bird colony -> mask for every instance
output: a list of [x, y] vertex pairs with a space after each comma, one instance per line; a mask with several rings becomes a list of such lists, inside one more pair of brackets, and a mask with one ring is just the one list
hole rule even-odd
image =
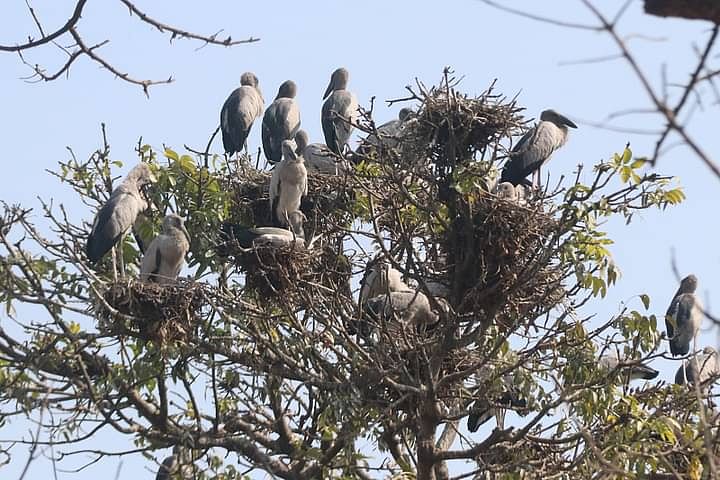
[[[86, 258], [103, 281], [95, 312], [115, 335], [140, 337], [156, 343], [171, 357], [176, 346], [191, 356], [192, 347], [218, 341], [214, 354], [230, 363], [224, 388], [231, 392], [246, 375], [275, 373], [296, 385], [326, 385], [299, 397], [314, 399], [335, 388], [338, 396], [353, 392], [346, 405], [323, 414], [362, 432], [376, 424], [389, 432], [384, 448], [400, 448], [392, 439], [410, 433], [418, 441], [418, 459], [426, 446], [412, 419], [448, 426], [464, 418], [470, 436], [495, 417], [494, 443], [474, 457], [477, 463], [495, 471], [517, 471], [565, 460], [557, 445], [539, 440], [540, 432], [522, 440], [516, 452], [502, 449], [497, 438], [511, 438], [506, 413], [524, 419], [548, 408], [542, 387], [530, 381], [535, 371], [571, 392], [574, 384], [626, 385], [659, 377], [649, 362], [667, 347], [682, 362], [674, 381], [708, 391], [720, 372], [716, 350], [696, 345], [704, 313], [695, 292], [699, 281], [692, 275], [684, 278], [666, 313], [667, 336], [627, 342], [611, 337], [590, 336], [573, 321], [580, 306], [574, 299], [583, 290], [598, 295], [614, 282], [613, 267], [583, 203], [630, 161], [619, 157], [595, 170], [596, 181], [581, 190], [579, 174], [572, 186], [559, 186], [560, 176], [548, 162], [561, 151], [576, 123], [552, 108], [540, 112], [536, 122], [525, 120], [516, 101], [497, 94], [492, 87], [475, 98], [461, 94], [447, 74], [438, 87], [413, 86], [396, 119], [378, 126], [353, 94], [348, 69], [335, 69], [317, 111], [301, 113], [295, 96], [306, 93], [290, 79], [281, 84], [273, 101], [266, 106], [257, 75], [247, 71], [220, 109], [220, 127], [225, 156], [219, 160], [229, 166], [219, 178], [219, 190], [227, 193], [231, 205], [220, 221], [189, 230], [197, 212], [160, 210], [162, 168], [152, 159], [133, 168], [98, 209], [86, 245]], [[148, 217], [156, 228], [162, 218], [158, 235], [137, 242], [144, 254], [133, 262], [125, 260], [123, 246]], [[178, 444], [175, 453], [161, 465], [157, 479], [183, 473], [192, 460]], [[265, 169], [253, 164], [247, 139], [255, 123], [260, 123]], [[573, 346], [574, 360], [544, 366], [542, 358], [562, 340]], [[181, 277], [186, 259], [196, 266], [202, 257], [213, 260], [213, 277]], [[643, 205], [664, 200], [647, 200], [657, 176], [640, 178], [631, 189]], [[622, 213], [628, 197], [607, 195], [602, 208]], [[303, 128], [319, 117], [324, 139], [313, 143]], [[282, 420], [298, 443], [305, 434], [296, 417]], [[537, 342], [521, 354], [524, 338]], [[268, 409], [279, 408], [270, 395]], [[355, 145], [353, 132], [364, 137]]]

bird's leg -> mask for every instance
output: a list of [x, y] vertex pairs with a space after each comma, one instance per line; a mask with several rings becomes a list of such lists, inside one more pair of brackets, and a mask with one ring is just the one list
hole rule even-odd
[[116, 261], [117, 263], [116, 252], [116, 248], [114, 245], [111, 250], [111, 261], [112, 265], [113, 281], [117, 283], [117, 266]]
[[121, 238], [121, 239], [118, 245], [118, 262], [120, 278], [124, 279], [125, 277], [124, 259], [123, 250], [123, 246], [124, 238]]

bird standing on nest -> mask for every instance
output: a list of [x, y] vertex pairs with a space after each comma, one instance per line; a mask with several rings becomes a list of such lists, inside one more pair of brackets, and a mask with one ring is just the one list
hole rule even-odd
[[265, 112], [262, 124], [262, 137], [263, 149], [268, 162], [274, 164], [280, 162], [282, 158], [282, 142], [286, 140], [293, 140], [300, 127], [300, 110], [295, 98], [297, 91], [297, 86], [293, 81], [287, 80], [281, 84], [275, 99]]
[[702, 305], [699, 299], [694, 293], [697, 287], [697, 277], [691, 274], [682, 279], [680, 286], [676, 292], [666, 313], [666, 323], [667, 333], [670, 343], [670, 348], [672, 356], [688, 355], [690, 348], [690, 344], [693, 343], [693, 351], [695, 351], [695, 343], [703, 318]]
[[244, 72], [241, 77], [241, 86], [233, 91], [222, 106], [221, 113], [221, 128], [223, 144], [226, 154], [230, 155], [241, 152], [244, 147], [254, 121], [263, 113], [264, 101], [259, 86], [258, 78], [251, 72]]
[[145, 187], [157, 180], [146, 163], [141, 163], [130, 171], [122, 183], [113, 190], [108, 200], [97, 213], [86, 246], [86, 252], [90, 261], [94, 263], [98, 261], [120, 241], [133, 225], [139, 214], [150, 207], [143, 191]]
[[[510, 157], [503, 170], [500, 182], [509, 182], [515, 185], [523, 184], [535, 187], [540, 187], [541, 167], [548, 161], [554, 152], [566, 143], [568, 136], [568, 127], [577, 128], [577, 125], [567, 118], [553, 110], [546, 110], [541, 113], [540, 122], [529, 130], [512, 150]], [[534, 179], [530, 183], [526, 178], [531, 173]]]
[[144, 281], [154, 281], [161, 284], [169, 284], [175, 281], [183, 265], [185, 257], [190, 247], [190, 236], [184, 225], [183, 218], [175, 214], [167, 214], [163, 220], [162, 231], [151, 243], [142, 259], [140, 277]]
[[271, 179], [269, 195], [271, 213], [280, 225], [285, 226], [290, 225], [289, 217], [292, 212], [300, 212], [301, 198], [308, 193], [307, 174], [303, 157], [295, 152], [292, 140], [286, 140], [282, 143], [283, 159], [273, 170]]
[[358, 102], [354, 94], [347, 90], [347, 85], [350, 73], [344, 68], [339, 68], [333, 72], [329, 84], [323, 96], [324, 102], [321, 113], [321, 121], [327, 147], [337, 155], [343, 155], [343, 151], [354, 128], [350, 122], [354, 122], [357, 117]]

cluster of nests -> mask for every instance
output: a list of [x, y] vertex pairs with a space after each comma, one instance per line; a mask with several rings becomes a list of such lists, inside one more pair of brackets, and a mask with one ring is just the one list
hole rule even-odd
[[157, 283], [141, 282], [130, 279], [112, 284], [103, 293], [104, 302], [112, 309], [100, 304], [96, 312], [101, 330], [113, 335], [132, 336], [164, 345], [175, 342], [188, 343], [197, 333], [198, 327], [201, 323], [201, 312], [205, 302], [206, 288], [201, 284], [189, 281], [181, 281], [172, 285], [162, 285]]

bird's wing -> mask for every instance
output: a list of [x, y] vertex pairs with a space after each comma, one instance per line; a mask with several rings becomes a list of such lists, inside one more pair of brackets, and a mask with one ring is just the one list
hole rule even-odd
[[263, 150], [267, 159], [271, 163], [276, 163], [280, 161], [282, 156], [279, 150], [274, 149], [274, 144], [277, 143], [275, 138], [276, 120], [276, 113], [277, 104], [273, 103], [267, 109], [263, 118], [262, 127], [262, 138]]
[[141, 279], [145, 281], [153, 280], [153, 275], [159, 272], [158, 271], [160, 262], [160, 255], [159, 248], [160, 236], [157, 236], [150, 244], [141, 261], [140, 274]]
[[238, 135], [234, 130], [239, 103], [239, 89], [235, 89], [230, 95], [223, 104], [221, 111], [221, 129], [223, 144], [225, 151], [230, 154], [240, 150], [242, 147], [236, 144]]
[[666, 312], [666, 319], [665, 317], [666, 329], [668, 338], [672, 338], [674, 335], [674, 325], [673, 325], [676, 321], [675, 317], [676, 315], [679, 302], [677, 296], [672, 300], [672, 301]]
[[361, 281], [361, 288], [359, 294], [359, 305], [362, 307], [368, 299], [375, 295], [372, 294], [376, 291], [375, 283], [377, 282], [379, 273], [377, 267], [372, 267], [366, 271]]
[[288, 139], [293, 139], [300, 128], [301, 123], [300, 116], [300, 111], [297, 102], [293, 99], [283, 99], [284, 101], [280, 107], [280, 115], [277, 117], [282, 120], [282, 131], [284, 136], [283, 140]]
[[341, 146], [338, 145], [337, 136], [335, 129], [334, 121], [332, 112], [334, 111], [333, 104], [333, 96], [331, 95], [324, 103], [322, 107], [321, 123], [326, 144], [330, 150], [337, 154], [341, 153]]
[[270, 185], [269, 189], [269, 193], [270, 209], [272, 211], [275, 198], [279, 197], [280, 191], [280, 183], [281, 171], [285, 166], [283, 162], [280, 162], [275, 168], [272, 172]]
[[88, 257], [92, 262], [96, 262], [110, 250], [132, 226], [144, 203], [142, 199], [120, 185], [113, 192], [108, 200], [100, 209], [97, 214], [87, 243], [86, 250]]

